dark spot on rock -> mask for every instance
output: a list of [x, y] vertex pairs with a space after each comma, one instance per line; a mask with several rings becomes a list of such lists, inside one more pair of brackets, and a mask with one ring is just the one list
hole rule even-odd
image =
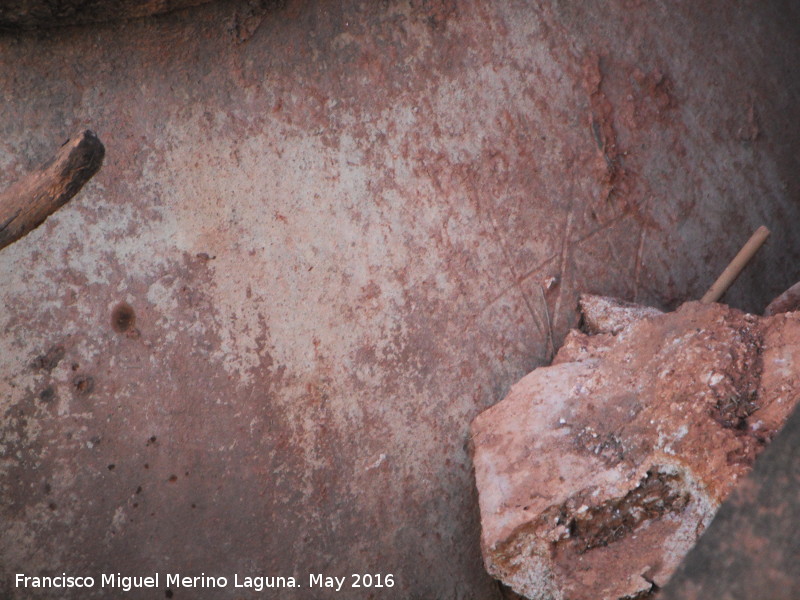
[[724, 427], [730, 429], [744, 431], [748, 430], [748, 417], [758, 409], [757, 396], [757, 392], [749, 389], [746, 393], [734, 394], [722, 398], [718, 398], [713, 408], [711, 413], [714, 419]]
[[110, 470], [110, 471], [115, 469], [115, 464], [112, 463], [107, 466], [108, 470]]
[[55, 395], [55, 390], [49, 386], [43, 390], [39, 393], [39, 397], [42, 402], [50, 402], [54, 399]]
[[742, 464], [750, 466], [754, 463], [757, 453], [757, 447], [752, 444], [747, 444], [735, 448], [732, 450], [726, 453], [726, 461], [728, 465], [733, 465]]
[[138, 508], [138, 503], [134, 502], [132, 505], [133, 508]]
[[48, 372], [52, 371], [59, 363], [65, 355], [65, 347], [57, 345], [49, 349], [46, 353], [39, 356], [32, 362], [32, 368], [39, 370], [44, 370]]
[[91, 393], [94, 389], [94, 381], [93, 377], [86, 375], [78, 375], [73, 378], [72, 383], [74, 388], [78, 395], [87, 395]]
[[185, 471], [185, 476], [188, 477], [189, 475], [189, 471]]
[[35, 369], [49, 372], [56, 368], [56, 367], [66, 353], [63, 346], [53, 346], [50, 350], [36, 357], [31, 365]]
[[149, 446], [156, 443], [157, 439], [158, 438], [154, 435], [150, 437], [146, 443], [146, 446]]
[[196, 508], [196, 504], [194, 503], [192, 503], [191, 506], [192, 509], [195, 509]]
[[43, 490], [44, 494], [50, 494], [50, 493], [52, 490], [52, 488], [50, 484], [46, 482], [43, 486]]
[[134, 328], [136, 321], [136, 316], [133, 308], [125, 302], [121, 302], [113, 309], [111, 323], [113, 329], [119, 333], [126, 333]]
[[138, 486], [135, 492], [135, 494], [140, 494], [142, 491], [142, 486]]
[[79, 363], [72, 363], [71, 368], [72, 371], [77, 371], [79, 368]]
[[56, 510], [57, 508], [57, 504], [52, 502], [48, 504], [48, 508], [52, 511]]
[[145, 469], [149, 469], [149, 464], [147, 463], [145, 463], [144, 466]]
[[165, 590], [165, 597], [167, 598], [171, 598], [173, 597], [173, 593], [171, 589], [169, 589], [169, 588]]
[[178, 478], [177, 475], [172, 474], [168, 479], [168, 482], [172, 483], [176, 482]]
[[94, 445], [99, 445], [102, 439], [100, 435], [96, 435], [91, 437], [89, 441]]
[[579, 555], [593, 548], [606, 546], [626, 536], [645, 522], [658, 518], [667, 513], [680, 513], [687, 505], [690, 499], [689, 494], [681, 489], [682, 485], [681, 478], [677, 475], [653, 471], [648, 471], [637, 487], [629, 491], [624, 497], [608, 501], [579, 513], [564, 506], [559, 517], [562, 522], [566, 522], [570, 537], [557, 543], [574, 545]]

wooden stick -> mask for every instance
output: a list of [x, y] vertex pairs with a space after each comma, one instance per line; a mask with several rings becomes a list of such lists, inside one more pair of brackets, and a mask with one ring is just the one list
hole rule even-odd
[[701, 303], [712, 303], [718, 301], [740, 274], [747, 264], [764, 243], [771, 232], [763, 225], [759, 227], [701, 299]]
[[21, 238], [44, 222], [47, 217], [70, 200], [101, 167], [105, 151], [104, 146], [93, 132], [87, 130], [65, 142], [52, 159], [37, 170], [29, 174], [0, 194], [0, 250]]
[[187, 7], [192, 7], [206, 3], [211, 0], [104, 0], [100, 1], [74, 0], [1, 0], [0, 5], [0, 31], [10, 31], [40, 28], [48, 28], [136, 18], [165, 13]]
[[552, 363], [555, 353], [552, 325], [547, 302], [544, 291], [544, 287], [540, 284], [539, 285], [542, 299], [547, 323], [548, 329], [548, 338], [550, 349], [550, 360]]

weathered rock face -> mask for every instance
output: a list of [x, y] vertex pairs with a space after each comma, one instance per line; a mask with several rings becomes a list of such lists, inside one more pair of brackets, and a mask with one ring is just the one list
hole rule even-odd
[[[800, 128], [799, 9], [784, 0], [682, 2], [568, 1], [459, 2], [448, 0], [365, 2], [218, 0], [154, 18], [1, 36], [0, 188], [37, 167], [59, 141], [88, 126], [108, 148], [103, 168], [81, 194], [25, 239], [0, 252], [0, 599], [32, 600], [33, 591], [13, 588], [14, 573], [230, 574], [394, 573], [396, 586], [376, 593], [380, 600], [437, 599], [494, 600], [498, 589], [481, 565], [479, 515], [470, 459], [463, 447], [473, 417], [505, 396], [511, 384], [550, 357], [549, 329], [557, 344], [575, 321], [575, 290], [591, 289], [669, 308], [704, 291], [752, 231], [765, 220], [774, 235], [727, 296], [728, 303], [755, 311], [800, 277]], [[186, 590], [193, 600], [238, 600], [244, 592], [233, 588]], [[107, 600], [108, 590], [62, 590], [58, 600]], [[320, 589], [282, 590], [281, 600], [317, 600]], [[364, 599], [364, 589], [332, 594], [337, 600]]]
[[[718, 305], [687, 304], [675, 312], [631, 321], [615, 335], [571, 333], [550, 367], [538, 368], [515, 385], [505, 400], [478, 416], [473, 423], [475, 474], [480, 495], [483, 555], [489, 572], [531, 599], [589, 600], [648, 597], [662, 586], [708, 523], [737, 480], [749, 471], [756, 455], [779, 429], [798, 399], [792, 384], [800, 370], [800, 314], [761, 318]], [[612, 318], [605, 326], [619, 330]]]

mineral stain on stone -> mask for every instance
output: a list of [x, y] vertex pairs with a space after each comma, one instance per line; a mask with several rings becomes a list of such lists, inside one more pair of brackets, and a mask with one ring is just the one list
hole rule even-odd
[[116, 305], [112, 312], [111, 324], [113, 329], [119, 333], [125, 333], [133, 330], [136, 322], [136, 315], [134, 309], [127, 302], [121, 302]]
[[52, 347], [45, 353], [37, 357], [32, 363], [32, 368], [39, 370], [43, 370], [47, 372], [51, 372], [65, 356], [66, 352], [65, 348], [61, 345], [57, 345]]
[[689, 504], [690, 494], [680, 488], [681, 479], [679, 475], [653, 470], [647, 472], [639, 485], [619, 499], [612, 499], [578, 513], [569, 514], [564, 506], [569, 537], [559, 542], [572, 545], [580, 555], [590, 549], [606, 546], [621, 539], [635, 530], [649, 520], [658, 518], [669, 512], [679, 513]]
[[72, 380], [73, 387], [78, 395], [84, 396], [90, 394], [94, 390], [95, 384], [93, 377], [86, 375], [78, 375]]

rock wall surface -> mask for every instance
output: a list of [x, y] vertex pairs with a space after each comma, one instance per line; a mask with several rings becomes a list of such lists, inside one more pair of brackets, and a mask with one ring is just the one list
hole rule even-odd
[[[590, 290], [669, 309], [703, 291], [756, 226], [764, 222], [774, 231], [769, 243], [726, 300], [754, 311], [798, 278], [800, 246], [791, 238], [800, 190], [796, 8], [789, 1], [685, 3], [520, 1], [496, 2], [219, 2], [146, 20], [0, 36], [0, 186], [14, 181], [51, 153], [53, 144], [89, 127], [108, 149], [102, 170], [77, 197], [39, 229], [0, 254], [0, 597], [47, 597], [11, 586], [10, 573], [74, 572], [296, 574], [394, 573], [396, 585], [375, 598], [492, 598], [498, 588], [481, 566], [477, 499], [466, 445], [471, 418], [506, 395], [511, 383], [551, 358], [550, 329], [556, 346], [576, 320], [576, 292]], [[173, 590], [173, 598], [238, 598], [237, 590]], [[306, 586], [284, 597], [320, 598]], [[108, 597], [98, 588], [72, 597]], [[370, 597], [351, 588], [337, 597]]]

